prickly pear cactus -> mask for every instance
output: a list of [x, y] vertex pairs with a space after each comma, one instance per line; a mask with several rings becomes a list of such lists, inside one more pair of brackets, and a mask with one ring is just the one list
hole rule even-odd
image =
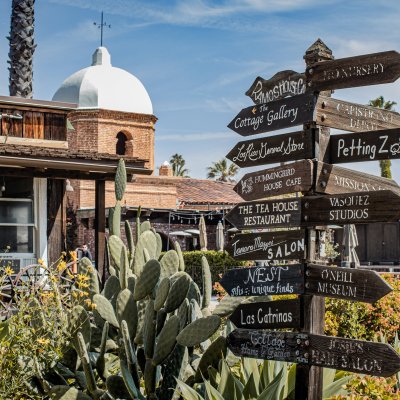
[[127, 180], [127, 176], [126, 172], [125, 163], [123, 159], [120, 159], [118, 165], [115, 178], [115, 196], [117, 201], [122, 201], [125, 192]]

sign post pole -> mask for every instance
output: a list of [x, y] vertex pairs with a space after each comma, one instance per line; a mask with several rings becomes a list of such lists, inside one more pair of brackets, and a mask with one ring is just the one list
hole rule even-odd
[[[298, 364], [296, 368], [295, 400], [318, 400], [322, 399], [323, 382], [323, 369], [320, 367]], [[325, 305], [324, 298], [312, 295], [300, 295], [302, 317], [304, 322], [302, 332], [308, 333], [323, 334], [324, 330]], [[314, 130], [314, 136], [315, 156], [320, 162], [326, 159], [325, 154], [329, 141], [329, 128], [320, 127], [314, 123], [309, 123], [304, 125], [304, 129]], [[315, 42], [306, 52], [304, 56], [307, 67], [316, 62], [329, 60], [333, 59], [331, 50], [325, 46], [322, 42]], [[307, 259], [311, 262], [315, 261], [319, 247], [317, 240], [319, 237], [318, 232], [314, 227], [306, 229], [308, 242], [307, 251]], [[315, 194], [315, 187], [311, 187], [311, 193]], [[329, 97], [330, 92], [327, 93]]]

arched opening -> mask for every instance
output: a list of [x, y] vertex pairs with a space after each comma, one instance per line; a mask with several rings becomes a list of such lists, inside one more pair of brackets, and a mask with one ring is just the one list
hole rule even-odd
[[116, 137], [117, 138], [116, 149], [116, 154], [119, 155], [125, 155], [126, 151], [126, 144], [127, 140], [128, 140], [126, 136], [123, 132], [119, 132]]

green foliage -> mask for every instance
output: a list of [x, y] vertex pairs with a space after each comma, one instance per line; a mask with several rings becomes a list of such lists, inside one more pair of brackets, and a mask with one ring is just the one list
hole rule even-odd
[[189, 177], [188, 175], [189, 171], [185, 166], [186, 163], [182, 155], [176, 153], [172, 157], [171, 155], [170, 163], [172, 167], [173, 175], [187, 178]]
[[228, 160], [225, 158], [213, 163], [212, 166], [207, 168], [208, 173], [207, 174], [207, 179], [214, 179], [218, 181], [226, 182], [230, 182], [234, 181], [234, 178], [239, 171], [239, 167], [233, 163], [228, 164]]
[[200, 287], [202, 287], [202, 276], [203, 272], [202, 265], [202, 257], [204, 256], [207, 260], [210, 267], [211, 279], [213, 283], [219, 281], [223, 273], [232, 268], [235, 267], [248, 265], [248, 262], [235, 260], [226, 252], [210, 251], [191, 251], [189, 252], [183, 252], [183, 257], [185, 266], [185, 270]]
[[326, 298], [325, 302], [326, 306], [325, 329], [325, 333], [332, 336], [348, 337], [356, 339], [371, 340], [378, 335], [384, 335], [391, 343], [394, 339], [396, 334], [400, 329], [400, 280], [397, 276], [385, 275], [382, 277], [392, 286], [394, 290], [376, 303], [372, 305], [371, 304]]
[[391, 160], [380, 160], [379, 163], [380, 165], [381, 177], [392, 179], [391, 166]]

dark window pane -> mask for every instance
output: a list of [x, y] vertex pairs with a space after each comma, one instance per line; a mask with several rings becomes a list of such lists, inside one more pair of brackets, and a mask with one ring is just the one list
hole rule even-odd
[[33, 231], [34, 227], [18, 226], [19, 227], [9, 226], [0, 226], [0, 253], [6, 251], [10, 253], [33, 253]]
[[8, 224], [13, 223], [24, 224], [28, 224], [33, 223], [33, 205], [32, 201], [12, 201], [4, 199], [5, 200], [0, 200], [0, 224]]

